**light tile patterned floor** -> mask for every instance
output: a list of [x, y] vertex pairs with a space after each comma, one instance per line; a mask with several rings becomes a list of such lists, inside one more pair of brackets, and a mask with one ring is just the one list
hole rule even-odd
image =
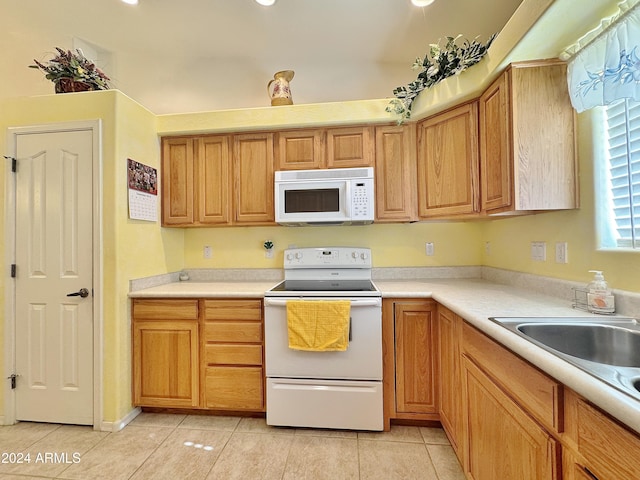
[[[350, 479], [373, 480], [464, 480], [464, 475], [443, 430], [436, 428], [393, 426], [390, 432], [362, 432], [268, 427], [263, 419], [249, 418], [143, 413], [121, 431], [116, 433], [95, 432], [89, 427], [28, 423], [0, 427], [0, 479], [15, 480], [51, 478], [87, 480], [98, 479], [234, 480], [273, 479], [283, 480]], [[27, 453], [31, 463], [25, 463]]]

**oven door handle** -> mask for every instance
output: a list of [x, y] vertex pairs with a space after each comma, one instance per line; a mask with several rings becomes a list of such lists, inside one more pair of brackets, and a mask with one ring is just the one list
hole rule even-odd
[[[352, 299], [350, 300], [351, 304], [351, 307], [379, 306], [381, 305], [381, 298], [376, 298], [374, 299], [357, 299], [359, 300]], [[288, 300], [284, 299], [264, 298], [264, 306], [286, 306]], [[307, 300], [314, 300], [310, 296]]]

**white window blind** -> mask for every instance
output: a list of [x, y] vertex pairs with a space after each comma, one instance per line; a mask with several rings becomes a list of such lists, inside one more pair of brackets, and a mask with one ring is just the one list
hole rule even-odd
[[617, 246], [623, 248], [640, 248], [640, 103], [626, 99], [606, 107], [607, 152], [610, 184], [609, 191], [612, 208], [611, 214], [615, 225]]

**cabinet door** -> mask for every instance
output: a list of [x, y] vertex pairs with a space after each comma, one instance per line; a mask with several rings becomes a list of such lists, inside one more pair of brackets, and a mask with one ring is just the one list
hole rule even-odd
[[537, 210], [572, 209], [578, 206], [577, 196], [576, 153], [574, 124], [575, 112], [571, 105], [566, 78], [567, 78], [565, 62], [547, 61], [512, 65], [508, 71], [510, 91], [514, 172], [514, 209], [526, 211]]
[[436, 391], [437, 393], [437, 348], [436, 333], [433, 315], [435, 305], [431, 302], [396, 302], [395, 307], [395, 340], [396, 372], [396, 410], [398, 414], [422, 414], [437, 413], [438, 409]]
[[197, 223], [204, 225], [227, 224], [231, 219], [231, 199], [230, 195], [231, 185], [231, 171], [230, 140], [229, 136], [208, 136], [197, 139], [197, 149], [195, 175], [195, 182], [197, 190]]
[[463, 420], [461, 390], [462, 392], [461, 357], [460, 346], [462, 330], [462, 319], [451, 311], [442, 306], [438, 306], [438, 333], [440, 353], [439, 383], [440, 405], [440, 420], [447, 434], [456, 453], [460, 456], [461, 452], [460, 443], [462, 439], [462, 424]]
[[477, 102], [473, 102], [427, 119], [418, 124], [418, 214], [420, 218], [427, 218], [475, 213], [479, 212], [479, 166], [478, 143], [478, 111]]
[[485, 92], [480, 99], [480, 145], [482, 210], [489, 211], [509, 208], [512, 204], [513, 164], [513, 154], [510, 147], [512, 143], [510, 109], [510, 89], [507, 72], [498, 78]]
[[358, 127], [332, 128], [326, 131], [326, 142], [327, 168], [366, 167], [374, 166], [374, 138], [373, 127]]
[[194, 142], [192, 138], [181, 137], [179, 138], [163, 138], [162, 143], [162, 169], [161, 173], [162, 183], [162, 224], [168, 226], [182, 226], [194, 224], [194, 189], [193, 185], [194, 171]]
[[523, 411], [481, 370], [469, 358], [463, 357], [463, 372], [465, 385], [467, 412], [465, 470], [468, 478], [475, 480], [515, 479], [522, 480], [554, 480], [558, 478], [559, 464], [559, 448], [555, 440]]
[[400, 126], [386, 126], [376, 127], [375, 133], [376, 143], [375, 156], [376, 222], [406, 222], [415, 220], [416, 185], [415, 178], [416, 161], [415, 152], [415, 124]]
[[199, 403], [199, 378], [198, 301], [189, 299], [181, 300], [134, 300], [132, 307], [132, 344], [133, 401], [134, 405], [168, 407], [197, 407]]
[[235, 224], [261, 225], [274, 223], [274, 181], [273, 158], [273, 134], [269, 133], [261, 134], [246, 134], [234, 136], [233, 162], [235, 194], [234, 196]]
[[323, 131], [320, 129], [283, 131], [277, 133], [276, 148], [276, 160], [277, 170], [317, 169], [324, 166], [323, 139]]
[[610, 417], [589, 404], [583, 399], [572, 393], [567, 396], [567, 430], [574, 441], [581, 459], [576, 466], [576, 471], [590, 472], [598, 480], [636, 479], [640, 478], [640, 435], [619, 424]]
[[140, 321], [133, 324], [134, 380], [134, 405], [173, 407], [198, 407], [198, 322], [148, 321]]

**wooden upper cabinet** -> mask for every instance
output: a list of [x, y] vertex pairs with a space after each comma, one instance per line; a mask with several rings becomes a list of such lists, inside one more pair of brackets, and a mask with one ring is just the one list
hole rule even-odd
[[231, 204], [230, 189], [232, 184], [231, 179], [230, 136], [204, 136], [202, 137], [170, 137], [162, 139], [162, 223], [166, 226], [209, 226], [229, 223], [231, 216]]
[[326, 164], [327, 168], [339, 168], [366, 167], [373, 166], [374, 162], [374, 129], [370, 126], [356, 127], [332, 128], [326, 130]]
[[524, 213], [536, 211], [578, 208], [575, 126], [575, 113], [570, 102], [566, 80], [566, 64], [557, 60], [513, 63], [487, 90], [480, 98], [480, 144], [482, 207], [488, 214], [505, 213]]
[[162, 142], [162, 170], [161, 174], [162, 182], [162, 224], [171, 226], [192, 224], [194, 220], [194, 138], [180, 137], [178, 138], [165, 138]]
[[479, 212], [479, 164], [478, 141], [478, 106], [476, 101], [453, 109], [429, 118], [418, 124], [418, 148], [417, 167], [418, 189], [418, 216], [422, 219], [445, 216], [468, 215]]
[[276, 150], [275, 154], [276, 164], [276, 170], [286, 170], [315, 169], [324, 167], [324, 131], [321, 129], [303, 129], [280, 132], [276, 133]]
[[507, 208], [512, 204], [512, 189], [513, 165], [510, 147], [512, 142], [510, 124], [511, 124], [509, 104], [509, 83], [506, 75], [502, 75], [485, 91], [480, 100], [480, 147], [482, 190], [482, 209], [488, 211]]
[[235, 213], [234, 224], [256, 225], [274, 224], [275, 219], [274, 208], [274, 170], [273, 166], [274, 138], [274, 133], [257, 133], [251, 134], [233, 135], [233, 169], [235, 194], [234, 195]]
[[380, 126], [375, 128], [375, 172], [376, 222], [390, 222], [411, 221], [415, 220], [416, 187], [415, 176], [416, 164], [415, 123], [401, 126]]
[[212, 136], [197, 139], [197, 149], [195, 175], [195, 183], [197, 191], [197, 223], [204, 225], [227, 224], [231, 221], [231, 183], [230, 136]]

